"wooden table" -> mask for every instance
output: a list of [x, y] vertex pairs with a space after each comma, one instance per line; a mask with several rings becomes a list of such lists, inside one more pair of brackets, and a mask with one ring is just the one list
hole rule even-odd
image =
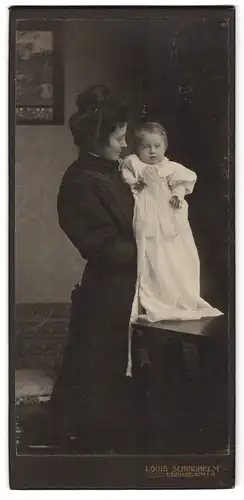
[[[185, 447], [192, 446], [192, 451], [198, 452], [194, 447], [197, 441], [196, 447], [209, 450], [214, 443], [212, 436], [220, 442], [215, 447], [226, 445], [228, 369], [228, 316], [222, 316], [217, 318], [188, 321], [164, 321], [157, 323], [149, 323], [143, 319], [139, 319], [133, 323], [132, 346], [133, 368], [133, 375], [137, 392], [140, 396], [141, 412], [145, 411], [145, 428], [150, 429], [150, 438], [154, 451], [162, 453], [165, 449], [167, 438], [171, 439], [168, 449], [171, 454], [173, 446], [177, 447], [182, 439], [182, 450], [189, 451]], [[208, 429], [205, 435], [200, 432], [204, 428]]]
[[150, 352], [153, 344], [158, 348], [170, 343], [181, 344], [183, 359], [186, 370], [190, 373], [197, 375], [200, 369], [199, 362], [200, 349], [204, 344], [214, 348], [217, 346], [221, 350], [227, 351], [228, 347], [228, 317], [225, 315], [213, 318], [204, 318], [199, 320], [183, 321], [164, 321], [152, 323], [143, 318], [139, 318], [133, 322], [133, 335], [139, 337], [139, 343], [141, 346], [141, 351], [144, 351], [144, 363], [149, 362]]
[[166, 332], [172, 335], [176, 335], [181, 334], [185, 338], [192, 338], [192, 336], [209, 337], [221, 339], [222, 343], [226, 342], [227, 336], [225, 335], [229, 332], [226, 331], [227, 321], [227, 315], [223, 315], [213, 318], [204, 318], [199, 320], [183, 321], [176, 320], [168, 321], [162, 321], [154, 323], [149, 322], [142, 317], [133, 322], [133, 328], [146, 331], [157, 332], [157, 334], [163, 334]]

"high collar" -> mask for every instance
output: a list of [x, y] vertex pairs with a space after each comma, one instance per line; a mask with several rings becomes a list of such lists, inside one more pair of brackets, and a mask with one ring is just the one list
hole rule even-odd
[[88, 165], [91, 166], [97, 170], [106, 170], [110, 172], [118, 171], [119, 169], [119, 163], [118, 161], [108, 160], [92, 153], [86, 152], [80, 152], [78, 157], [79, 161], [84, 162], [84, 165]]

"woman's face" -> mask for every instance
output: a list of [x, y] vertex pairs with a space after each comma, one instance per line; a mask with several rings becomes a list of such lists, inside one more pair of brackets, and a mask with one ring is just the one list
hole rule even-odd
[[119, 159], [123, 148], [127, 147], [126, 140], [127, 124], [126, 124], [122, 127], [121, 128], [118, 124], [114, 131], [110, 136], [108, 141], [108, 145], [104, 147], [103, 151], [103, 155], [105, 159], [116, 161]]

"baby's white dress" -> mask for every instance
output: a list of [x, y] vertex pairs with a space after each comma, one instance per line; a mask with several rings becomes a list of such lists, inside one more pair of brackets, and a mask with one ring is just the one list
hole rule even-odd
[[[183, 196], [192, 193], [197, 177], [195, 173], [182, 165], [166, 158], [156, 165], [148, 165], [144, 163], [135, 155], [131, 155], [121, 162], [121, 172], [124, 179], [131, 187], [135, 201], [133, 226], [137, 244], [138, 258], [138, 268], [136, 290], [132, 308], [131, 321], [139, 316], [142, 308], [146, 311], [143, 316], [150, 322], [156, 322], [164, 320], [191, 320], [222, 315], [220, 311], [209, 304], [200, 296], [200, 265], [198, 253], [188, 219], [188, 205]], [[176, 194], [182, 201], [180, 208], [173, 208], [169, 200]], [[142, 191], [138, 192], [133, 186], [139, 179], [143, 179], [146, 185]]]
[[[131, 187], [135, 199], [134, 218], [133, 223], [138, 251], [138, 278], [137, 291], [139, 302], [145, 310], [148, 321], [154, 322], [162, 320], [179, 319], [196, 319], [213, 316], [220, 315], [220, 311], [210, 306], [205, 300], [200, 297], [200, 264], [197, 250], [188, 219], [188, 205], [184, 197], [192, 192], [197, 178], [196, 174], [182, 165], [167, 159], [156, 165], [148, 165], [144, 163], [135, 155], [131, 155], [120, 165], [123, 178]], [[177, 209], [172, 207], [170, 200], [174, 194], [183, 200], [181, 207]], [[143, 179], [146, 185], [141, 192], [135, 191], [134, 186], [139, 179]]]

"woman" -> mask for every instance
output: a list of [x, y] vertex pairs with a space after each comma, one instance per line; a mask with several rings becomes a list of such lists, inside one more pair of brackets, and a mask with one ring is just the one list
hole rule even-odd
[[133, 198], [129, 188], [123, 181], [118, 168], [118, 163], [122, 150], [126, 146], [127, 110], [112, 98], [104, 87], [95, 87], [79, 95], [77, 101], [78, 110], [70, 119], [70, 128], [79, 151], [78, 159], [68, 168], [62, 180], [58, 198], [58, 212], [60, 226], [87, 262], [82, 279], [82, 284], [73, 291], [69, 341], [64, 355], [63, 364], [56, 382], [51, 400], [55, 429], [64, 436], [81, 437], [80, 449], [85, 452], [105, 452], [115, 448], [117, 437], [123, 442], [129, 423], [127, 419], [129, 415], [128, 380], [126, 377], [128, 328], [135, 288], [137, 256], [132, 226], [133, 212]]

